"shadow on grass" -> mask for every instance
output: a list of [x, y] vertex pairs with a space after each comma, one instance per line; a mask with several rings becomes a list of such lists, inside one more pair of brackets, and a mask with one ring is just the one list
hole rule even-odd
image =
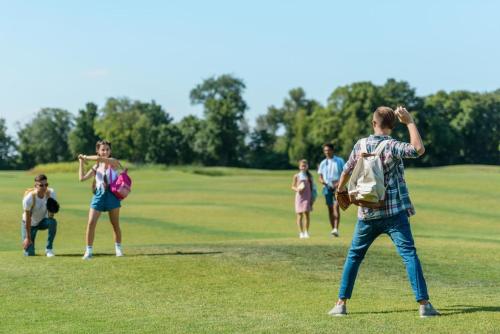
[[443, 311], [441, 316], [447, 316], [459, 314], [464, 314], [480, 312], [500, 312], [500, 306], [484, 306], [464, 305], [453, 305], [447, 308], [440, 308], [437, 310]]
[[[453, 305], [446, 308], [442, 308], [438, 307], [437, 309], [441, 312], [441, 316], [449, 316], [461, 314], [465, 314], [479, 312], [500, 312], [500, 306], [485, 306], [463, 305]], [[397, 313], [418, 312], [418, 307], [407, 310], [393, 310], [377, 311], [355, 312], [351, 312], [352, 315], [373, 314], [386, 314]]]
[[[190, 255], [206, 255], [221, 254], [224, 252], [218, 251], [212, 251], [204, 252], [200, 251], [184, 252], [179, 251], [175, 252], [171, 252], [151, 253], [140, 253], [126, 254], [125, 257], [133, 257], [156, 256], [169, 256]], [[94, 257], [113, 257], [117, 256], [113, 253], [97, 253], [92, 255]], [[83, 256], [82, 252], [77, 254], [58, 254], [57, 257], [81, 257]]]

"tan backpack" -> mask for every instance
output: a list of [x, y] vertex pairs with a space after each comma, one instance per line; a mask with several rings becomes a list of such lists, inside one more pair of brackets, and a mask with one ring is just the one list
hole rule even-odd
[[348, 184], [348, 191], [351, 202], [361, 207], [378, 208], [385, 206], [385, 195], [386, 187], [384, 183], [384, 174], [382, 162], [380, 156], [389, 140], [385, 140], [379, 143], [374, 152], [368, 153], [366, 148], [367, 138], [363, 138], [360, 143], [361, 147], [361, 156], [357, 161]]

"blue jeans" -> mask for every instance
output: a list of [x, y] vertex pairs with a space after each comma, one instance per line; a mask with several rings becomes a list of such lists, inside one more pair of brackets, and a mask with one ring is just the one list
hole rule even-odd
[[339, 291], [339, 299], [350, 299], [359, 267], [368, 249], [374, 240], [382, 233], [388, 234], [396, 247], [399, 254], [404, 262], [410, 283], [417, 301], [429, 299], [427, 288], [420, 262], [416, 252], [408, 218], [404, 211], [396, 215], [386, 218], [366, 221], [358, 220], [353, 237], [352, 243], [345, 262], [342, 276], [342, 280]]
[[[56, 235], [57, 229], [57, 221], [52, 218], [45, 218], [36, 226], [31, 226], [30, 232], [32, 244], [25, 250], [25, 254], [31, 256], [35, 256], [35, 240], [38, 230], [44, 230], [48, 229], [48, 237], [47, 241], [46, 248], [52, 250], [53, 248], [53, 243]], [[26, 223], [22, 220], [21, 226], [21, 230], [22, 240], [26, 239]]]

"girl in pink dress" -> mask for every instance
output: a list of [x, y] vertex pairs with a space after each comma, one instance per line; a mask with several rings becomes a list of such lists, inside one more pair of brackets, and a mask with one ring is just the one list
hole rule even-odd
[[314, 186], [312, 176], [308, 169], [308, 164], [307, 160], [299, 160], [299, 173], [293, 175], [292, 190], [296, 192], [295, 199], [295, 211], [297, 215], [296, 223], [299, 230], [299, 238], [309, 238], [310, 211], [312, 211], [313, 199], [313, 188]]

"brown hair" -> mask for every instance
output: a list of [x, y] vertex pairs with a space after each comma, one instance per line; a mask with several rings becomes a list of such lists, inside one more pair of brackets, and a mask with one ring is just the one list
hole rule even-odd
[[375, 110], [374, 114], [378, 121], [380, 121], [380, 127], [383, 128], [393, 129], [396, 124], [396, 116], [394, 110], [389, 107], [384, 106], [380, 106]]
[[100, 147], [100, 146], [105, 145], [109, 146], [110, 150], [112, 148], [111, 144], [112, 143], [106, 140], [99, 140], [98, 142], [97, 140], [96, 147], [96, 153], [99, 154], [98, 152]]
[[40, 174], [36, 176], [34, 180], [36, 182], [47, 181], [47, 178], [45, 174]]
[[[309, 182], [309, 185], [312, 193], [313, 190], [313, 184], [312, 175], [308, 169], [306, 172], [307, 177]], [[303, 159], [299, 160], [299, 167], [300, 165], [300, 164], [305, 163], [309, 168], [309, 164], [307, 160], [306, 159]]]

